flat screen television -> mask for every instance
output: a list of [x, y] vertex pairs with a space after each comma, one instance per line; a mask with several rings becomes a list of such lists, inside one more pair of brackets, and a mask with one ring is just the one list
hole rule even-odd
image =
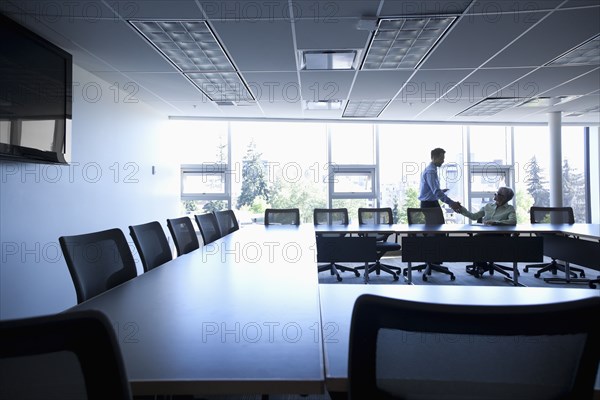
[[0, 159], [18, 161], [67, 164], [72, 114], [72, 55], [4, 15], [0, 14]]

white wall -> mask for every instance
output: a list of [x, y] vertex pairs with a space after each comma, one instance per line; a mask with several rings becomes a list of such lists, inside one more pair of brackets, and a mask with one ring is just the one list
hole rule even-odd
[[[167, 160], [171, 160], [166, 117], [158, 114], [142, 102], [132, 103], [124, 102], [125, 96], [116, 96], [108, 83], [75, 66], [74, 71], [74, 86], [71, 165], [67, 166], [6, 162], [0, 163], [0, 320], [59, 312], [76, 304], [76, 296], [72, 281], [58, 244], [59, 236], [85, 233], [117, 227], [123, 230], [138, 263], [138, 275], [143, 271], [127, 226], [156, 220], [160, 221], [168, 235], [165, 218], [177, 216], [179, 209], [179, 165]], [[152, 175], [152, 166], [156, 166], [156, 174]]]

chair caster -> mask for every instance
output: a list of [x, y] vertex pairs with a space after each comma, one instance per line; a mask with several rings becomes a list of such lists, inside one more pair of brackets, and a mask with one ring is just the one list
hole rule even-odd
[[540, 278], [540, 274], [539, 273], [535, 273], [534, 275], [536, 278]]
[[454, 275], [451, 275], [450, 278], [451, 281], [454, 281], [456, 279]]
[[579, 275], [580, 277], [581, 278], [585, 278], [585, 274], [582, 270], [582, 273], [581, 271]]
[[354, 272], [356, 277], [360, 277], [360, 271], [359, 273], [356, 269]]
[[596, 287], [596, 285], [594, 283], [590, 282], [589, 283], [589, 287], [593, 289], [597, 288]]
[[399, 279], [399, 278], [395, 273], [393, 276], [393, 280], [396, 281], [400, 280]]
[[338, 275], [337, 277], [337, 281], [340, 282], [342, 281], [342, 277]]
[[489, 269], [489, 274], [490, 276], [494, 275], [494, 269], [492, 268]]
[[528, 271], [528, 267], [527, 266], [523, 268], [523, 270], [526, 274]]
[[422, 276], [422, 280], [425, 281], [427, 281], [428, 280], [427, 275], [428, 274], [423, 274]]

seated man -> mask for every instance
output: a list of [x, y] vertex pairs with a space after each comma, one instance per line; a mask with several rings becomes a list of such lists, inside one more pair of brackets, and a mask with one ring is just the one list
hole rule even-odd
[[[506, 187], [500, 187], [494, 195], [494, 201], [483, 206], [478, 212], [474, 213], [470, 212], [463, 205], [456, 211], [470, 219], [481, 220], [486, 225], [516, 225], [516, 213], [515, 208], [511, 205], [507, 204], [514, 196], [513, 189]], [[486, 262], [475, 262], [472, 269], [467, 268], [467, 272], [471, 273], [477, 277], [481, 276], [481, 272], [489, 271], [493, 268], [493, 264], [488, 266]], [[502, 269], [500, 267], [495, 270]]]

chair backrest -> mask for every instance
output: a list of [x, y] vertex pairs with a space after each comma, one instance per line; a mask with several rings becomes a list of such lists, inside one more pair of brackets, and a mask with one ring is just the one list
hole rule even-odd
[[600, 358], [600, 329], [593, 315], [600, 315], [600, 297], [595, 297], [570, 302], [522, 306], [489, 306], [432, 304], [368, 295], [363, 295], [356, 300], [351, 320], [348, 373], [350, 399], [374, 398], [497, 399], [520, 398], [525, 399], [576, 399], [591, 398]]
[[215, 214], [211, 212], [211, 213], [200, 214], [196, 214], [195, 217], [196, 223], [198, 224], [203, 240], [204, 245], [208, 244], [213, 242], [221, 237], [221, 231], [220, 233], [218, 222]]
[[144, 273], [167, 262], [173, 259], [173, 255], [166, 236], [161, 225], [158, 221], [154, 221], [147, 223], [133, 226], [129, 226], [130, 235], [132, 238], [139, 254], [143, 267]]
[[280, 209], [275, 209], [271, 208], [265, 210], [264, 219], [264, 225], [300, 225], [300, 213], [298, 208]]
[[359, 208], [358, 213], [359, 225], [368, 224], [393, 224], [393, 216], [392, 209], [388, 207], [384, 208]]
[[86, 234], [59, 237], [59, 242], [66, 262], [75, 287], [78, 304], [137, 276], [137, 271], [132, 253], [122, 231], [117, 228]]
[[530, 221], [532, 224], [537, 223], [570, 224], [574, 224], [574, 213], [572, 207], [538, 207], [534, 206], [530, 208]]
[[224, 236], [238, 230], [239, 226], [237, 219], [233, 210], [223, 210], [221, 211], [215, 211], [214, 213], [217, 219], [219, 230], [222, 236]]
[[430, 208], [407, 208], [407, 219], [409, 225], [415, 224], [432, 225], [437, 225], [444, 224], [445, 220], [442, 209], [439, 207], [432, 207]]
[[0, 321], [0, 399], [89, 399], [94, 400], [117, 399], [131, 399], [130, 388], [118, 343], [112, 326], [104, 314], [94, 310], [61, 313], [49, 316]]
[[313, 217], [314, 225], [348, 225], [349, 221], [348, 210], [345, 208], [315, 208], [313, 212]]
[[189, 217], [178, 217], [180, 218], [167, 219], [167, 224], [174, 241], [178, 257], [199, 248], [199, 242], [191, 220]]
[[[372, 224], [393, 224], [393, 216], [392, 209], [388, 207], [383, 208], [358, 208], [358, 215], [359, 225]], [[386, 241], [390, 234], [385, 234], [379, 233], [377, 234], [367, 234], [367, 236], [372, 236], [376, 237], [378, 241]]]

